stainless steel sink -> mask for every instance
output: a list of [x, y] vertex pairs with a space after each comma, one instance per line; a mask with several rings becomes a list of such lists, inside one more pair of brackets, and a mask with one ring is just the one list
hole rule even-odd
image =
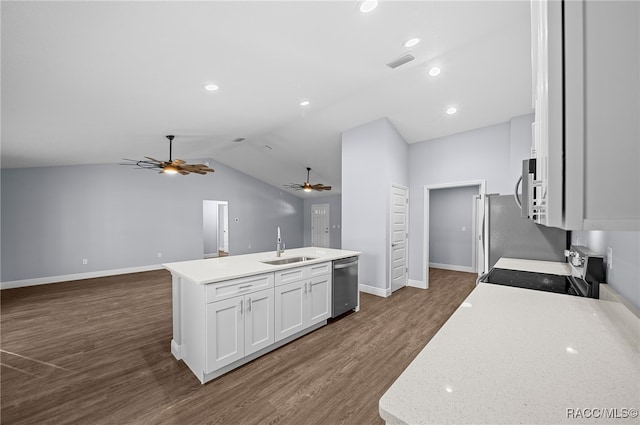
[[316, 259], [316, 257], [297, 256], [299, 257], [295, 257], [281, 258], [272, 260], [260, 261], [263, 263], [273, 265], [280, 265], [294, 263], [307, 261]]

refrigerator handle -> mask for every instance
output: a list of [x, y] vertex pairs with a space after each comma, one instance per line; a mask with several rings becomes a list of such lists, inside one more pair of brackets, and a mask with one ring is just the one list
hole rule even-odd
[[514, 191], [514, 195], [515, 201], [519, 208], [521, 209], [522, 207], [522, 203], [520, 197], [518, 193], [519, 187], [522, 181], [522, 176], [520, 176], [517, 181], [515, 187]]

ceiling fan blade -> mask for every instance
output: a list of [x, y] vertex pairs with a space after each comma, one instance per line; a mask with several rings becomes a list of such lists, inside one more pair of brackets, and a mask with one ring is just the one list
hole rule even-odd
[[211, 168], [205, 164], [193, 164], [192, 166], [202, 171], [209, 172], [214, 172], [214, 169]]
[[165, 161], [161, 161], [151, 157], [145, 156], [145, 158], [149, 159], [151, 161], [159, 163], [163, 163]]
[[172, 161], [172, 164], [175, 165], [181, 165], [185, 164], [185, 161], [184, 161], [180, 159], [176, 159]]
[[295, 190], [301, 190], [303, 187], [303, 185], [291, 183], [290, 184], [286, 184], [282, 186], [285, 187]]
[[314, 190], [320, 191], [327, 190], [331, 190], [331, 186], [326, 186], [322, 184], [315, 184], [310, 187]]
[[180, 169], [190, 172], [194, 172], [200, 174], [205, 174], [208, 172], [214, 172], [214, 170], [208, 167], [204, 164], [184, 164], [182, 165], [178, 165], [177, 168]]

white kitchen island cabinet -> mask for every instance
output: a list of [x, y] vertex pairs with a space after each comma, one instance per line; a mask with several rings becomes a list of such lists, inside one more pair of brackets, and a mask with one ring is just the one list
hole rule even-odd
[[271, 266], [263, 261], [275, 260], [273, 252], [206, 259], [163, 264], [172, 273], [173, 299], [173, 338], [171, 344], [172, 355], [187, 365], [203, 384], [326, 324], [331, 313], [332, 273], [332, 260], [358, 256], [360, 252], [319, 248], [301, 248], [287, 251], [283, 258], [300, 256], [310, 258], [305, 261]]
[[267, 289], [249, 294], [207, 304], [206, 309], [206, 366], [206, 372], [210, 373], [232, 363], [273, 344], [274, 340], [273, 324], [274, 320], [273, 307], [273, 289]]
[[275, 330], [276, 340], [279, 341], [313, 325], [327, 320], [331, 314], [331, 262], [298, 268], [276, 273], [275, 302]]

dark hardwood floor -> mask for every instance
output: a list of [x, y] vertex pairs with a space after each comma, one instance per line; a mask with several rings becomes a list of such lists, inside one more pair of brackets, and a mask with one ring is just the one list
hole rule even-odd
[[186, 366], [172, 357], [169, 348], [172, 334], [171, 279], [167, 271], [157, 271], [6, 290], [1, 291], [1, 410], [0, 423], [5, 424], [383, 424], [378, 412], [378, 400], [472, 290], [475, 283], [475, 274], [431, 269], [429, 290], [402, 288], [387, 299], [361, 293], [361, 311], [345, 316], [310, 334], [204, 385], [200, 383]]

